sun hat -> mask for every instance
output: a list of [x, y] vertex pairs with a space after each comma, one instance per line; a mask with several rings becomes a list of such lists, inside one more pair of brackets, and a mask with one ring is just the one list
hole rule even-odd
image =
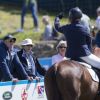
[[27, 38], [28, 39], [23, 40], [21, 43], [22, 46], [27, 45], [35, 45], [33, 44], [31, 39]]
[[3, 40], [7, 40], [10, 39], [16, 41], [16, 38], [11, 35], [6, 35], [3, 39]]
[[63, 45], [65, 47], [67, 47], [67, 42], [63, 40], [61, 40], [56, 47], [57, 52], [58, 50], [58, 48]]

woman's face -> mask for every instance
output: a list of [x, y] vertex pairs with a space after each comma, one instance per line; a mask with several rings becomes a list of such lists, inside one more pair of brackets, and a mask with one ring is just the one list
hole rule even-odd
[[22, 47], [24, 48], [23, 49], [27, 52], [28, 52], [32, 51], [32, 47], [34, 46], [30, 45], [26, 45]]
[[58, 48], [58, 53], [59, 53], [64, 56], [65, 56], [66, 50], [67, 47], [64, 45], [60, 45]]

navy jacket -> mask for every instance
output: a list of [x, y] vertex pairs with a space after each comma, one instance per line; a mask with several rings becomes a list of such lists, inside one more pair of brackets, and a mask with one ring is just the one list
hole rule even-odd
[[[35, 76], [37, 75], [37, 73], [34, 75], [33, 74], [33, 70], [28, 70], [27, 67], [28, 66], [26, 58], [23, 56], [22, 57], [23, 53], [23, 49], [21, 49], [21, 50], [17, 52], [19, 58], [24, 68], [29, 76]], [[36, 73], [37, 71], [39, 74], [44, 76], [46, 72], [46, 70], [42, 67], [41, 66], [36, 57], [33, 55], [33, 59], [35, 64]]]
[[6, 46], [2, 41], [0, 44], [0, 76], [1, 80], [5, 81], [9, 81], [12, 80], [13, 77], [16, 77], [20, 79], [27, 79], [28, 76], [23, 67], [19, 60], [18, 56], [13, 52], [11, 53], [11, 57], [8, 52], [8, 48]]
[[68, 46], [67, 51], [66, 53], [67, 57], [72, 58], [77, 58], [90, 55], [91, 53], [91, 37], [89, 32], [85, 26], [84, 26], [78, 21], [73, 22], [73, 23], [61, 26], [60, 25], [58, 16], [55, 20], [55, 26], [56, 30], [64, 34], [66, 38]]

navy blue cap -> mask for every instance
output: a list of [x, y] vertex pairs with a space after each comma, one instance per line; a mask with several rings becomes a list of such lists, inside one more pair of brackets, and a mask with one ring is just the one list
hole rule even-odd
[[4, 37], [3, 40], [4, 40], [10, 39], [16, 41], [16, 38], [11, 35], [8, 35]]

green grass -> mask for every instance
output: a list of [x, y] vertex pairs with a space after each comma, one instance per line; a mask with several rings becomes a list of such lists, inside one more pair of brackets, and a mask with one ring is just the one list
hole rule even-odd
[[[44, 28], [44, 26], [42, 22], [42, 16], [46, 13], [48, 12], [46, 12], [40, 11], [39, 14], [39, 24], [40, 32], [37, 33], [33, 32], [33, 21], [31, 15], [31, 13], [30, 12], [26, 13], [24, 28], [24, 33], [13, 34], [16, 32], [16, 30], [20, 28], [20, 21], [21, 9], [20, 7], [16, 7], [12, 6], [13, 7], [9, 6], [7, 6], [3, 5], [5, 6], [0, 6], [0, 25], [2, 32], [0, 35], [0, 39], [1, 38], [8, 34], [12, 34], [17, 38], [17, 43], [18, 43], [24, 39], [26, 38], [30, 38], [35, 42], [39, 41], [40, 37], [43, 32]], [[53, 24], [55, 16], [54, 14], [49, 14], [49, 15], [51, 19], [51, 23]], [[62, 21], [62, 24], [65, 24], [67, 21], [68, 20], [64, 18]], [[92, 23], [94, 22], [92, 19]]]
[[[1, 38], [7, 34], [13, 34], [17, 31], [16, 30], [20, 28], [20, 19], [21, 9], [17, 10], [19, 9], [15, 10], [12, 10], [14, 9], [10, 7], [10, 9], [9, 7], [4, 9], [3, 7], [0, 7], [0, 25], [2, 32], [2, 34], [0, 34], [0, 38]], [[42, 32], [43, 32], [44, 26], [43, 24], [42, 26], [41, 19], [42, 15], [39, 15], [39, 20], [40, 24], [39, 22], [40, 32], [38, 33], [34, 33], [33, 30], [33, 21], [30, 13], [29, 13], [27, 14], [26, 14], [24, 27], [24, 31], [25, 29], [24, 33], [21, 33], [15, 34], [15, 36], [17, 39], [17, 41], [21, 41], [23, 39], [28, 37], [33, 39], [34, 40], [39, 40], [39, 38]], [[8, 11], [4, 10], [6, 9], [9, 9]]]

